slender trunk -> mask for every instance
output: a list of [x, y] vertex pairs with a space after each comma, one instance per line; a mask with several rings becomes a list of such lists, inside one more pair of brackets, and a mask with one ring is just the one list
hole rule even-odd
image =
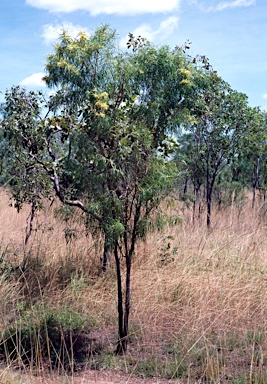
[[129, 253], [127, 248], [126, 250], [126, 254], [125, 258], [126, 262], [126, 277], [125, 290], [125, 294], [124, 309], [123, 305], [122, 284], [121, 279], [120, 260], [118, 254], [118, 248], [116, 247], [114, 252], [117, 268], [117, 275], [118, 297], [118, 314], [119, 334], [119, 338], [116, 351], [116, 354], [122, 354], [127, 351], [128, 341], [129, 313], [130, 315], [130, 300], [131, 278], [131, 269], [133, 249], [131, 249]]
[[121, 271], [120, 260], [118, 252], [119, 244], [117, 240], [114, 250], [114, 254], [116, 263], [117, 273], [118, 304], [118, 330], [119, 336], [117, 346], [115, 353], [118, 354], [123, 354], [127, 351], [128, 341], [128, 331], [130, 308], [131, 273], [132, 259], [134, 254], [135, 246], [137, 238], [137, 225], [140, 219], [141, 207], [141, 203], [139, 202], [136, 207], [136, 211], [134, 216], [134, 220], [131, 237], [126, 229], [124, 232], [123, 241], [124, 257], [126, 264], [125, 296], [124, 307], [123, 306], [122, 280], [121, 275]]
[[110, 263], [111, 258], [112, 254], [112, 248], [109, 243], [106, 236], [105, 234], [104, 247], [103, 255], [101, 259], [102, 268], [102, 272], [106, 272]]
[[128, 327], [129, 323], [130, 303], [130, 293], [131, 273], [131, 256], [127, 254], [126, 259], [126, 282], [125, 301], [125, 305], [124, 324], [124, 341], [123, 339], [124, 351], [128, 350], [127, 349], [128, 341]]
[[194, 188], [194, 196], [193, 211], [193, 224], [195, 221], [196, 208], [197, 202], [197, 191], [195, 187]]
[[207, 214], [207, 228], [210, 229], [211, 225], [211, 216], [212, 202], [213, 192], [216, 175], [215, 173], [210, 181], [207, 180], [206, 195]]
[[210, 229], [211, 225], [211, 217], [212, 201], [213, 193], [215, 182], [218, 172], [218, 163], [215, 168], [214, 166], [214, 171], [212, 172], [210, 172], [208, 163], [207, 162], [206, 182], [206, 196], [207, 216], [207, 228]]
[[207, 225], [208, 229], [210, 228], [211, 224], [211, 202], [212, 204], [211, 189], [209, 188], [207, 188], [207, 195], [206, 199], [207, 205]]
[[253, 185], [253, 194], [252, 205], [252, 209], [254, 209], [256, 200], [256, 193], [258, 185], [259, 177], [259, 159], [257, 159], [254, 165], [254, 169], [253, 174], [254, 172]]
[[[35, 217], [35, 213], [37, 209], [36, 199], [34, 197], [31, 203], [31, 211], [29, 217], [27, 219], [27, 225], [26, 230], [25, 243], [24, 241], [25, 246], [26, 246], [31, 235], [33, 228], [33, 222]], [[28, 225], [28, 220], [30, 220], [29, 223], [29, 228]]]
[[206, 200], [207, 216], [206, 221], [208, 230], [210, 228], [211, 224], [211, 211], [212, 193], [212, 188], [210, 180], [210, 176], [209, 167], [208, 161], [207, 161], [206, 180]]
[[129, 323], [130, 305], [131, 278], [131, 274], [132, 258], [134, 254], [135, 247], [137, 236], [137, 223], [139, 222], [141, 210], [141, 204], [139, 203], [136, 208], [133, 227], [132, 234], [130, 242], [130, 246], [128, 249], [128, 239], [129, 241], [128, 235], [126, 230], [124, 236], [124, 241], [126, 261], [126, 282], [125, 297], [124, 330], [123, 351], [126, 352], [128, 343], [128, 327]]
[[213, 192], [216, 175], [214, 174], [211, 181], [209, 182], [207, 182], [206, 196], [207, 212], [207, 226], [209, 230], [211, 226], [211, 216], [212, 202]]
[[187, 194], [188, 184], [188, 178], [186, 177], [185, 179], [183, 193], [185, 196]]
[[199, 220], [200, 218], [200, 189], [200, 185], [198, 182], [198, 185], [194, 185], [194, 195], [193, 212], [193, 223], [194, 223], [196, 218], [196, 214], [197, 206], [199, 207], [198, 218]]
[[116, 244], [114, 250], [114, 254], [116, 263], [117, 281], [117, 292], [118, 298], [117, 296], [118, 301], [117, 305], [118, 313], [118, 332], [119, 338], [116, 351], [116, 354], [122, 354], [124, 351], [124, 317], [123, 302], [122, 283], [121, 272], [120, 259], [118, 253], [118, 244]]

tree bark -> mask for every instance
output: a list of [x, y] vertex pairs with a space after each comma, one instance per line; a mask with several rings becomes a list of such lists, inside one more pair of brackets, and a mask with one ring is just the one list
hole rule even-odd
[[[27, 218], [27, 222], [26, 233], [24, 245], [26, 246], [30, 237], [32, 233], [33, 227], [33, 223], [35, 216], [36, 211], [37, 209], [37, 205], [36, 200], [34, 197], [31, 202], [31, 211], [29, 217]], [[29, 224], [29, 228], [28, 225], [28, 219], [30, 219]]]
[[254, 164], [253, 177], [253, 192], [252, 205], [252, 209], [254, 209], [256, 200], [256, 195], [257, 189], [259, 182], [259, 160], [258, 158]]
[[207, 203], [207, 225], [208, 229], [210, 228], [211, 224], [211, 204], [212, 200], [211, 195], [211, 191], [208, 187], [207, 190], [207, 195], [206, 199]]
[[206, 197], [207, 215], [206, 221], [207, 225], [208, 230], [209, 229], [211, 225], [211, 212], [212, 194], [212, 186], [210, 180], [210, 178], [209, 165], [207, 160], [206, 180]]
[[125, 351], [124, 338], [125, 337], [124, 332], [124, 317], [123, 302], [122, 283], [121, 272], [120, 259], [118, 253], [118, 244], [116, 244], [114, 250], [114, 254], [116, 263], [117, 281], [117, 296], [118, 304], [117, 302], [118, 316], [118, 333], [119, 337], [116, 350], [115, 353], [117, 354], [121, 354]]
[[124, 351], [128, 350], [127, 349], [128, 343], [128, 327], [129, 323], [130, 305], [130, 293], [131, 273], [131, 256], [128, 254], [126, 257], [126, 283], [125, 300], [125, 304], [124, 323], [124, 338], [123, 342], [124, 346]]
[[107, 240], [106, 235], [105, 237], [104, 244], [104, 248], [103, 255], [101, 260], [102, 268], [102, 272], [106, 272], [110, 263], [111, 258], [112, 254], [112, 249], [110, 245]]

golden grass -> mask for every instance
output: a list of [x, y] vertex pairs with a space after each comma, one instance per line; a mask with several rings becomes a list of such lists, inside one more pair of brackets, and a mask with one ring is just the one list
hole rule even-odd
[[[132, 269], [132, 302], [130, 320], [131, 343], [129, 349], [129, 360], [125, 360], [125, 369], [138, 373], [139, 362], [157, 357], [162, 360], [175, 359], [175, 369], [188, 382], [226, 382], [247, 383], [264, 383], [267, 358], [267, 241], [265, 219], [265, 204], [261, 201], [255, 211], [251, 209], [249, 201], [243, 201], [242, 207], [234, 204], [214, 214], [211, 231], [207, 230], [204, 219], [192, 224], [190, 210], [177, 209], [177, 213], [183, 212], [184, 218], [182, 225], [166, 228], [163, 233], [151, 234], [145, 243], [140, 243], [137, 248]], [[29, 210], [25, 207], [19, 215], [9, 206], [6, 194], [2, 191], [0, 206], [0, 229], [1, 249], [6, 260], [19, 265], [19, 261], [25, 260], [25, 253], [30, 252], [27, 265], [18, 278], [8, 280], [0, 279], [0, 314], [2, 329], [19, 316], [18, 304], [27, 297], [34, 302], [39, 300], [57, 307], [66, 306], [90, 318], [96, 334], [112, 349], [116, 340], [116, 286], [115, 269], [112, 265], [105, 276], [99, 275], [99, 253], [90, 237], [86, 237], [83, 228], [74, 222], [67, 224], [76, 230], [79, 235], [67, 244], [64, 235], [64, 224], [60, 223], [53, 217], [51, 208], [40, 214], [33, 234], [26, 249], [23, 244], [27, 214]]]

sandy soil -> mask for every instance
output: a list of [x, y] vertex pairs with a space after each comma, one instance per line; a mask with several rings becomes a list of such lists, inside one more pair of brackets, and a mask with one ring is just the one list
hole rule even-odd
[[0, 376], [0, 384], [14, 384], [12, 383], [21, 384], [178, 384], [182, 382], [175, 380], [162, 380], [159, 378], [144, 379], [140, 378], [135, 378], [130, 375], [112, 371], [84, 371], [78, 375], [69, 377], [56, 375], [50, 376], [49, 375], [40, 377], [39, 375], [35, 377], [25, 374], [14, 374], [11, 380], [10, 375], [4, 375], [3, 372]]

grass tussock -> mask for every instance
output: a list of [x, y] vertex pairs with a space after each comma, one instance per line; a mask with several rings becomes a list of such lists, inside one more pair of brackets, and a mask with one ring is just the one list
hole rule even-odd
[[151, 234], [145, 243], [140, 243], [136, 251], [132, 272], [132, 300], [130, 320], [130, 342], [128, 355], [122, 358], [113, 355], [117, 336], [116, 283], [115, 267], [113, 262], [106, 274], [100, 274], [100, 249], [76, 219], [63, 223], [53, 217], [53, 207], [47, 207], [39, 216], [34, 225], [34, 230], [26, 248], [24, 242], [28, 212], [26, 206], [20, 214], [8, 206], [8, 197], [2, 191], [0, 206], [1, 229], [0, 280], [0, 320], [1, 340], [0, 351], [3, 362], [30, 367], [34, 370], [54, 369], [70, 371], [83, 367], [125, 370], [129, 373], [143, 377], [157, 376], [182, 380], [186, 383], [267, 383], [267, 247], [265, 203], [260, 201], [253, 211], [247, 199], [214, 213], [211, 231], [206, 229], [204, 216], [193, 223], [191, 209], [178, 206], [175, 213], [183, 215], [183, 222], [177, 226], [165, 228], [164, 232]]

